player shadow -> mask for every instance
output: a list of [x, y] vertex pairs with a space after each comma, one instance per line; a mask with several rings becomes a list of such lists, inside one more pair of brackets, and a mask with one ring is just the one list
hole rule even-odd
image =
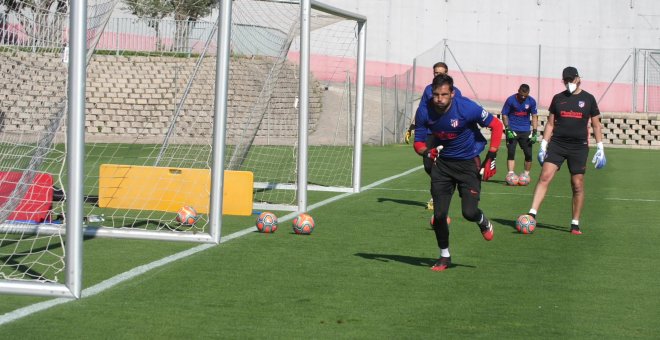
[[[562, 232], [566, 232], [570, 233], [570, 228], [564, 227], [557, 225], [543, 223], [539, 223], [537, 222], [536, 228], [554, 230]], [[504, 219], [496, 218], [492, 218], [492, 221], [496, 222], [502, 225], [511, 227], [512, 228], [514, 233], [519, 233], [516, 229], [516, 220]]]
[[[429, 258], [425, 257], [416, 257], [403, 255], [387, 254], [360, 253], [359, 253], [353, 255], [372, 260], [383, 262], [387, 262], [394, 261], [406, 264], [415, 266], [430, 267], [435, 263], [436, 259]], [[460, 264], [453, 261], [451, 267], [461, 267], [476, 268], [476, 266], [470, 265]]]
[[506, 181], [504, 180], [496, 180], [490, 179], [487, 181], [482, 181], [482, 184], [485, 183], [503, 184], [506, 185]]
[[393, 199], [380, 197], [378, 200], [379, 203], [387, 202], [391, 202], [399, 204], [424, 207], [428, 206], [426, 202], [422, 202], [410, 200]]

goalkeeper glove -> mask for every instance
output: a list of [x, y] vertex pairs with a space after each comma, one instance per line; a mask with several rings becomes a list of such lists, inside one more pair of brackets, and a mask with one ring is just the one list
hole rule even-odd
[[427, 149], [423, 154], [434, 162], [436, 161], [440, 152], [443, 148], [443, 146], [441, 145], [435, 148], [429, 149]]
[[540, 148], [538, 154], [538, 160], [540, 165], [542, 166], [544, 162], [547, 155], [547, 146], [548, 142], [544, 139], [542, 139], [541, 142]]
[[592, 160], [592, 162], [594, 165], [596, 169], [600, 169], [604, 167], [606, 164], [606, 159], [602, 142], [598, 142], [597, 145], [597, 150]]
[[505, 133], [506, 137], [508, 143], [509, 142], [518, 136], [517, 135], [514, 131], [513, 131], [508, 128], [505, 129]]
[[413, 124], [411, 124], [405, 134], [405, 143], [408, 144], [410, 143], [410, 140], [413, 135], [414, 137], [414, 133], [415, 125]]
[[482, 180], [486, 181], [496, 174], [496, 151], [489, 151], [487, 154], [485, 159], [482, 164], [480, 173], [482, 176]]
[[530, 144], [532, 145], [536, 143], [538, 139], [538, 134], [536, 129], [533, 129], [532, 133], [530, 137]]

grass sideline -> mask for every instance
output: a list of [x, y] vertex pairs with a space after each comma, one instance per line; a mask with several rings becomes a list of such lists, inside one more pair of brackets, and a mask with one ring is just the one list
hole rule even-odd
[[[660, 164], [659, 151], [607, 149], [608, 165], [603, 171], [589, 168], [586, 177], [587, 198], [581, 223], [585, 234], [577, 237], [567, 232], [570, 219], [570, 188], [565, 168], [559, 172], [538, 215], [539, 226], [533, 235], [521, 235], [512, 228], [516, 216], [527, 211], [539, 169], [535, 163], [530, 187], [506, 187], [503, 183], [506, 159], [504, 149], [500, 150], [496, 180], [483, 184], [481, 207], [495, 223], [495, 240], [485, 243], [475, 226], [461, 218], [459, 201], [455, 198], [451, 210], [451, 254], [457, 266], [440, 274], [428, 269], [438, 250], [428, 222], [431, 213], [423, 208], [428, 197], [428, 178], [422, 170], [311, 211], [318, 225], [311, 237], [293, 235], [287, 222], [274, 234], [253, 233], [160, 268], [97, 295], [52, 308], [1, 326], [0, 331], [8, 338], [303, 338], [435, 338], [439, 337], [538, 338], [654, 338], [660, 333], [660, 302], [657, 245], [660, 239], [657, 225], [660, 188], [654, 184]], [[130, 269], [196, 245], [153, 241], [93, 239], [85, 241], [84, 288]], [[368, 184], [422, 164], [408, 146], [364, 147], [363, 184]], [[46, 299], [20, 296], [2, 296], [0, 314]], [[223, 226], [223, 234], [241, 230], [245, 225]], [[516, 165], [522, 166], [520, 153]]]

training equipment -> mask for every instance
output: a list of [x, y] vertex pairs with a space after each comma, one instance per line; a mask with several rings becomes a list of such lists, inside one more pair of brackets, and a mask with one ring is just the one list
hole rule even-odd
[[440, 145], [436, 147], [428, 150], [426, 155], [427, 155], [428, 158], [435, 162], [440, 152], [441, 152], [444, 147], [443, 145]]
[[538, 139], [538, 134], [536, 129], [533, 129], [533, 130], [530, 137], [530, 144], [532, 144], [532, 145], [536, 143]]
[[505, 131], [505, 133], [507, 141], [513, 140], [513, 139], [517, 137], [517, 133], [513, 131], [508, 128], [506, 128]]
[[413, 124], [411, 124], [405, 134], [405, 135], [404, 139], [406, 144], [408, 144], [410, 143], [410, 139], [414, 137], [414, 133], [415, 125]]
[[514, 173], [507, 173], [505, 180], [508, 186], [515, 186], [519, 184], [519, 176], [518, 176]]
[[[18, 204], [12, 204], [17, 207], [6, 217], [7, 221], [17, 222], [38, 223], [44, 222], [48, 217], [51, 210], [53, 198], [53, 179], [52, 175], [43, 173], [35, 173], [32, 182], [27, 185], [27, 190]], [[15, 197], [13, 194], [22, 180], [25, 181], [24, 173], [18, 172], [0, 172], [0, 207], [7, 207], [9, 202]]]
[[189, 206], [182, 206], [177, 212], [176, 221], [185, 226], [193, 226], [199, 218], [197, 211], [193, 207]]
[[530, 215], [526, 214], [518, 217], [516, 221], [516, 230], [524, 234], [530, 234], [534, 232], [536, 226], [536, 222], [535, 218]]
[[485, 159], [482, 164], [480, 172], [484, 181], [486, 181], [496, 174], [496, 151], [489, 151], [487, 154]]
[[275, 232], [278, 228], [278, 221], [276, 215], [271, 212], [262, 212], [257, 218], [256, 222], [256, 226], [258, 231], [264, 233], [271, 233]]
[[544, 139], [542, 139], [538, 154], [537, 156], [539, 164], [542, 166], [544, 162], [547, 155], [547, 148], [548, 142]]
[[526, 186], [530, 183], [531, 179], [529, 175], [525, 173], [521, 173], [518, 177], [518, 185], [522, 186]]
[[315, 227], [315, 223], [312, 217], [306, 213], [302, 213], [296, 216], [292, 222], [292, 227], [295, 234], [299, 234], [308, 235], [312, 233]]
[[[107, 164], [101, 164], [99, 171], [99, 207], [136, 210], [175, 211], [182, 205], [196, 206], [199, 213], [209, 213], [211, 174], [210, 169], [203, 169]], [[248, 216], [252, 215], [253, 197], [253, 173], [248, 171], [234, 171], [224, 170], [223, 214], [227, 215]]]
[[606, 159], [602, 142], [598, 142], [600, 143], [597, 143], [597, 150], [592, 160], [592, 162], [594, 165], [596, 169], [600, 169], [604, 167], [606, 164]]

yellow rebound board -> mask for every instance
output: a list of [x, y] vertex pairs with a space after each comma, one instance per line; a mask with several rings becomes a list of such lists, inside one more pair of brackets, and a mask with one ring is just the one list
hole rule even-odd
[[[200, 213], [209, 213], [211, 173], [209, 169], [201, 169], [103, 164], [100, 168], [99, 193], [99, 206], [111, 208], [164, 211], [175, 212], [183, 206], [192, 206]], [[225, 170], [224, 175], [223, 214], [248, 216], [252, 214], [253, 196], [253, 173], [246, 171], [233, 171]]]

